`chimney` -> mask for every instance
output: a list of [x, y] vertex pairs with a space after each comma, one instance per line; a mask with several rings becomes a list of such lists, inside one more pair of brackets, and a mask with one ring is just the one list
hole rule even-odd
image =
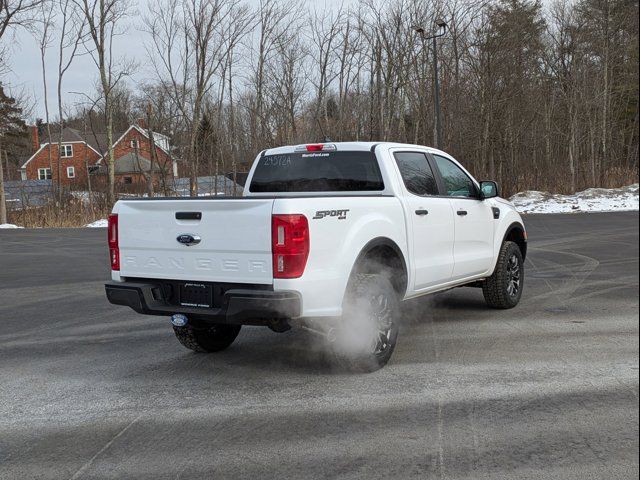
[[142, 129], [146, 131], [148, 127], [147, 128], [147, 124], [146, 119], [142, 118], [138, 118], [135, 122], [136, 125]]
[[31, 142], [32, 147], [34, 154], [40, 147], [39, 132], [37, 124], [29, 127], [30, 130]]

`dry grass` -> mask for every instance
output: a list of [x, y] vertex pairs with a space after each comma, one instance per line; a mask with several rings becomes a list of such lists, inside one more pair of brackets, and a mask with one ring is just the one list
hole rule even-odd
[[505, 197], [509, 197], [517, 193], [528, 190], [533, 190], [542, 191], [554, 194], [571, 194], [591, 188], [618, 188], [630, 185], [639, 182], [639, 177], [638, 170], [630, 167], [612, 167], [602, 174], [601, 180], [594, 185], [589, 172], [580, 172], [576, 177], [576, 191], [571, 191], [570, 184], [570, 179], [566, 174], [559, 172], [553, 176], [542, 172], [533, 172], [519, 175], [513, 182], [507, 182], [503, 180], [501, 192]]
[[111, 209], [107, 207], [104, 202], [96, 201], [92, 206], [81, 200], [71, 199], [67, 199], [57, 204], [53, 203], [40, 207], [32, 207], [21, 210], [16, 210], [8, 212], [8, 222], [27, 228], [67, 228], [80, 227], [97, 220], [102, 219], [107, 217]]

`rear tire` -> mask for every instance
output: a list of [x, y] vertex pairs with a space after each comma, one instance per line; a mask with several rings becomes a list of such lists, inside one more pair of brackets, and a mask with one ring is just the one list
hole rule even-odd
[[202, 353], [207, 352], [207, 353], [220, 351], [225, 349], [233, 343], [240, 331], [241, 325], [235, 325], [219, 324], [213, 326], [201, 329], [196, 329], [189, 325], [182, 327], [173, 327], [176, 337], [183, 346], [193, 351]]
[[524, 285], [524, 263], [521, 251], [517, 244], [511, 241], [507, 241], [502, 244], [494, 273], [482, 283], [483, 294], [487, 304], [492, 308], [503, 309], [509, 309], [514, 307], [519, 303]]
[[376, 274], [356, 274], [349, 283], [343, 307], [342, 321], [337, 334], [337, 338], [333, 344], [333, 351], [338, 363], [350, 371], [363, 372], [373, 372], [386, 365], [394, 351], [397, 339], [400, 308], [399, 296], [386, 276]]

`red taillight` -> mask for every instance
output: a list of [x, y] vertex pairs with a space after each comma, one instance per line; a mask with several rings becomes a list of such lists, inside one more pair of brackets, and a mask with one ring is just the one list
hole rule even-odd
[[119, 243], [118, 226], [118, 214], [111, 214], [108, 218], [108, 241], [111, 269], [115, 271], [120, 271]]
[[310, 248], [310, 240], [308, 222], [306, 216], [299, 214], [288, 214], [284, 215], [272, 215], [272, 240], [273, 274], [273, 278], [299, 278], [304, 272]]
[[336, 145], [331, 143], [321, 143], [317, 144], [306, 144], [296, 146], [294, 150], [296, 152], [311, 151], [309, 152], [322, 151], [336, 151], [337, 149]]

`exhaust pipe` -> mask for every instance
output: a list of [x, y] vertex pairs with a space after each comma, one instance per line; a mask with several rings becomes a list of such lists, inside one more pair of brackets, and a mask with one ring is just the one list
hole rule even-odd
[[317, 328], [314, 326], [304, 325], [300, 325], [301, 328], [322, 337], [330, 343], [334, 343], [337, 339], [337, 332], [336, 328], [332, 327], [322, 328]]

